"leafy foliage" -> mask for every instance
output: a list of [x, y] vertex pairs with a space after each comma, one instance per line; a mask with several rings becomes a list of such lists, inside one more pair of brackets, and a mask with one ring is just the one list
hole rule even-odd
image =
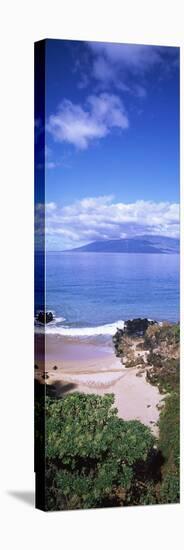
[[159, 390], [170, 393], [165, 400], [165, 405], [160, 415], [159, 426], [159, 438], [158, 445], [163, 457], [162, 476], [162, 480], [157, 489], [157, 501], [161, 503], [175, 503], [179, 502], [179, 461], [180, 447], [179, 443], [180, 419], [180, 414], [179, 377], [180, 373], [179, 354], [180, 329], [179, 324], [168, 324], [166, 323], [161, 326], [149, 327], [145, 335], [147, 347], [151, 350], [148, 359], [152, 367], [147, 373], [148, 380], [153, 384], [159, 385]]
[[149, 326], [145, 334], [144, 341], [144, 342], [148, 349], [152, 349], [155, 345], [160, 346], [167, 344], [167, 346], [180, 344], [179, 343], [180, 339], [180, 327], [178, 323], [177, 324], [173, 324], [167, 323], [166, 322], [161, 325], [153, 325]]
[[161, 502], [168, 503], [174, 503], [179, 501], [179, 473], [180, 451], [180, 444], [179, 419], [180, 412], [179, 393], [177, 389], [167, 398], [165, 407], [160, 416], [160, 431], [159, 446], [165, 459], [165, 464], [163, 468], [163, 480], [160, 493]]
[[103, 396], [74, 393], [56, 401], [47, 398], [46, 405], [46, 437], [47, 475], [47, 503], [48, 509], [62, 509], [85, 508], [123, 504], [129, 501], [128, 494], [132, 489], [134, 482], [136, 467], [139, 462], [145, 464], [154, 443], [154, 439], [149, 429], [137, 421], [124, 421], [117, 417], [117, 410], [113, 407], [114, 399], [113, 393]]
[[166, 459], [170, 461], [173, 460], [176, 466], [179, 464], [179, 412], [179, 404], [178, 393], [179, 392], [175, 391], [167, 398], [165, 407], [161, 414], [160, 419], [160, 447]]
[[163, 482], [160, 489], [160, 502], [164, 504], [173, 503], [178, 503], [180, 500], [180, 487], [179, 472], [176, 470], [172, 471], [172, 469], [170, 469], [163, 479]]
[[158, 354], [150, 353], [149, 357], [149, 361], [153, 367], [147, 371], [147, 379], [154, 385], [159, 385], [160, 392], [169, 392], [175, 389], [175, 388], [179, 383], [179, 360], [174, 358], [170, 358], [163, 360]]
[[[149, 351], [150, 367], [146, 372], [150, 383], [159, 385], [159, 389], [170, 394], [165, 396], [165, 404], [160, 414], [159, 427], [159, 440], [155, 441], [149, 429], [138, 421], [125, 421], [117, 417], [117, 411], [114, 407], [114, 397], [112, 393], [104, 396], [79, 394], [79, 393], [64, 394], [63, 387], [61, 392], [47, 392], [46, 403], [46, 420], [44, 426], [40, 420], [44, 418], [45, 404], [44, 384], [36, 389], [35, 424], [35, 433], [39, 450], [36, 456], [36, 469], [46, 471], [46, 509], [51, 510], [59, 510], [108, 506], [166, 503], [174, 503], [179, 501], [179, 325], [164, 324], [162, 327], [155, 325], [148, 327], [145, 335], [146, 346]], [[46, 470], [45, 468], [45, 450], [46, 452]]]
[[162, 468], [162, 480], [157, 490], [157, 501], [161, 503], [178, 503], [180, 491], [179, 484], [179, 456], [180, 452], [179, 437], [180, 416], [179, 377], [180, 372], [179, 357], [179, 352], [180, 330], [179, 324], [165, 324], [160, 327], [149, 327], [146, 334], [146, 343], [149, 350], [150, 348], [149, 361], [152, 366], [151, 370], [147, 372], [147, 377], [152, 384], [159, 385], [159, 389], [170, 393], [166, 398], [164, 407], [160, 415], [159, 426], [159, 438], [158, 445], [163, 457], [164, 462]]

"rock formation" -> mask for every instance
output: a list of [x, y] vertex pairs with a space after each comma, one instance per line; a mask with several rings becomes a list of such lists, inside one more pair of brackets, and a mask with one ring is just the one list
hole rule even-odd
[[50, 311], [45, 312], [43, 311], [39, 311], [36, 316], [37, 323], [38, 322], [44, 324], [46, 324], [54, 320], [54, 317], [52, 312]]

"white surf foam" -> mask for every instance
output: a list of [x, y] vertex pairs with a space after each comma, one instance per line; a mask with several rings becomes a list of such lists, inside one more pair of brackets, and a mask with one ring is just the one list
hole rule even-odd
[[84, 337], [106, 335], [112, 335], [112, 336], [116, 333], [117, 329], [117, 328], [122, 329], [124, 329], [124, 321], [121, 320], [117, 321], [117, 322], [100, 326], [92, 327], [74, 327], [76, 328], [65, 326], [54, 326], [49, 323], [46, 327], [46, 331], [45, 329], [46, 334], [56, 334], [64, 336], [73, 337]]
[[64, 317], [63, 317], [55, 317], [52, 323], [60, 323], [66, 320], [65, 319]]
[[[50, 326], [55, 327], [56, 325], [57, 324], [65, 321], [65, 318], [63, 317], [55, 317], [52, 322], [51, 320], [49, 323]], [[43, 323], [39, 322], [35, 317], [35, 324], [36, 326], [40, 326], [42, 327], [44, 326]]]

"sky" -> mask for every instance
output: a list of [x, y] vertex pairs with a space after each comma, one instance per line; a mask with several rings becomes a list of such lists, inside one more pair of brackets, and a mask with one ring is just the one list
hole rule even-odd
[[46, 40], [46, 49], [45, 161], [46, 167], [46, 241], [48, 250], [61, 250], [73, 248], [95, 240], [131, 237], [138, 235], [153, 234], [178, 237], [179, 228], [179, 48], [137, 45], [55, 40]]

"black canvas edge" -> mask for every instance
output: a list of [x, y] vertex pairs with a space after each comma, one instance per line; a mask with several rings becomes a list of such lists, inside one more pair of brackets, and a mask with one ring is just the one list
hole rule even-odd
[[[34, 263], [34, 297], [35, 313], [37, 309], [45, 310], [45, 56], [46, 44], [45, 39], [34, 43], [34, 117], [35, 121], [34, 140], [34, 193], [35, 215]], [[39, 384], [35, 379], [34, 386], [34, 460], [35, 482], [35, 508], [46, 511], [45, 485], [45, 384]], [[43, 368], [45, 372], [45, 330], [39, 336], [39, 354], [41, 353]], [[35, 366], [36, 367], [38, 351], [38, 342], [35, 334], [34, 356]], [[41, 211], [39, 216], [38, 205], [41, 204]]]

